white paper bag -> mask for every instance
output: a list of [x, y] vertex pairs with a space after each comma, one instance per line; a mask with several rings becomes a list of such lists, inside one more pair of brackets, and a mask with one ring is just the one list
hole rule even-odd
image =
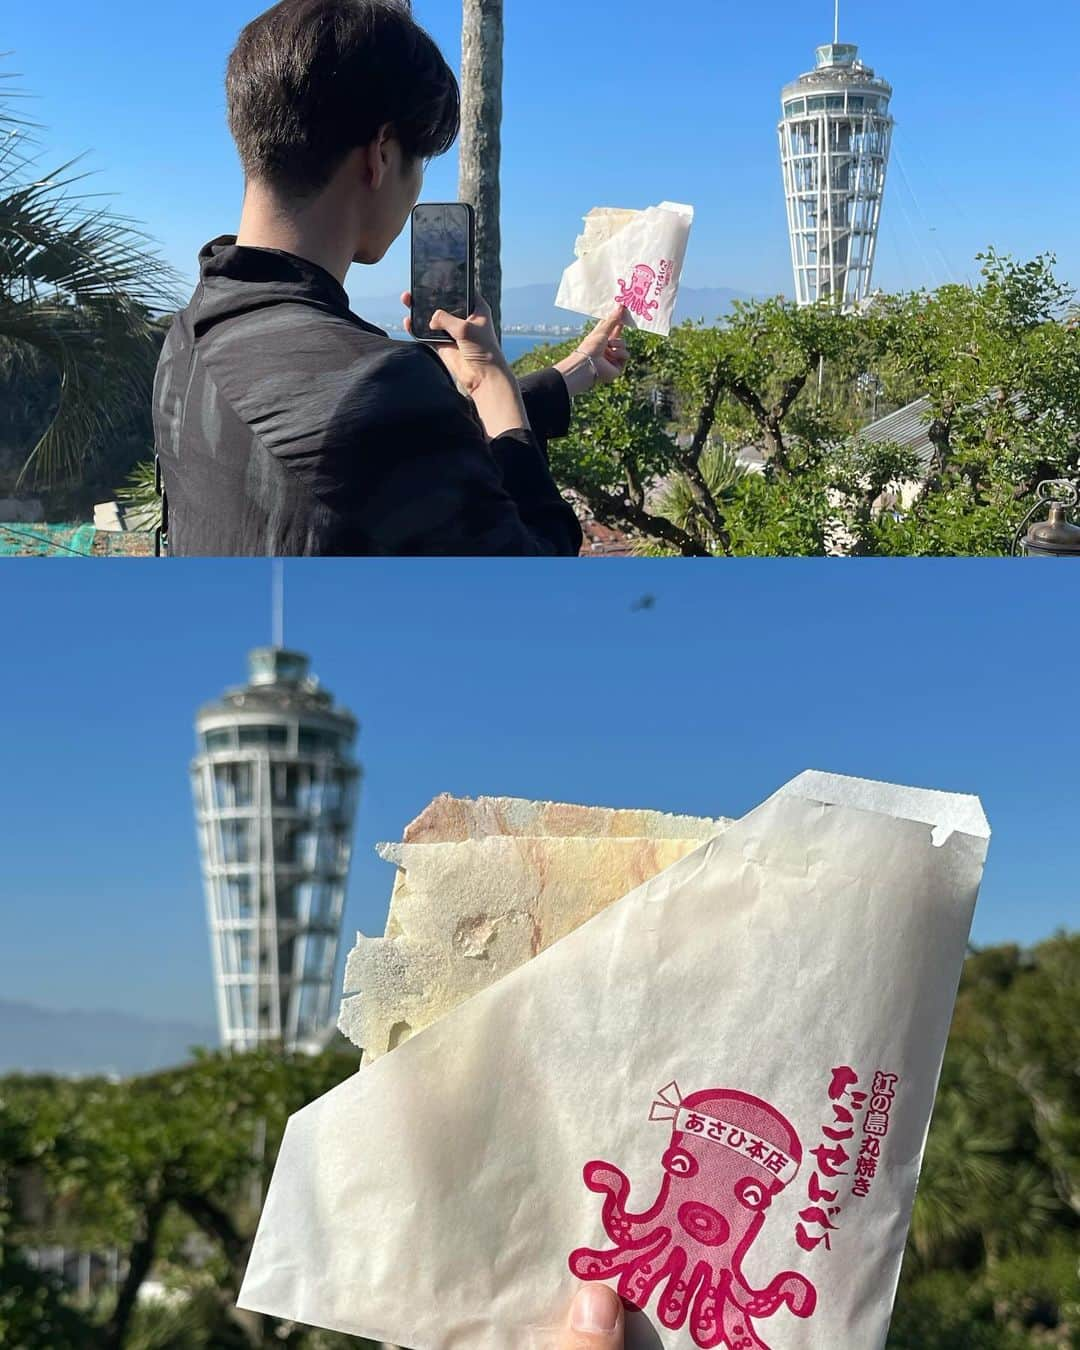
[[585, 218], [586, 229], [575, 247], [578, 261], [565, 271], [555, 303], [559, 307], [598, 319], [606, 318], [616, 303], [625, 305], [631, 326], [667, 337], [670, 333], [694, 212], [691, 206], [666, 202], [641, 212], [598, 207]]
[[875, 1350], [884, 1345], [934, 1095], [988, 839], [978, 800], [808, 772], [698, 850], [292, 1118], [287, 1128], [239, 1302], [244, 1308], [424, 1350], [537, 1350], [554, 1344], [580, 1279], [609, 1280], [630, 1304], [629, 1345], [738, 1350]]

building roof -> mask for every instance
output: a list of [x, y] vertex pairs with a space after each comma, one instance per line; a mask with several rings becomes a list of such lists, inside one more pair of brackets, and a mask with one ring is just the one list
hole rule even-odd
[[891, 443], [912, 451], [918, 459], [921, 477], [929, 472], [936, 449], [928, 436], [932, 415], [930, 400], [924, 397], [900, 409], [865, 426], [858, 434], [857, 439], [862, 444]]

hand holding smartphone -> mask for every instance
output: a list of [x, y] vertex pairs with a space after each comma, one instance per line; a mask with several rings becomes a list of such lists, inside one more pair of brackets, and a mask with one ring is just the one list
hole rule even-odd
[[[472, 207], [463, 203], [418, 205], [414, 210], [412, 224], [412, 290], [406, 298], [411, 310], [408, 328], [415, 339], [441, 348], [440, 356], [462, 390], [472, 400], [488, 435], [493, 439], [511, 430], [526, 428], [530, 425], [520, 390], [492, 328], [490, 312], [477, 295], [475, 283], [475, 217]], [[454, 333], [432, 327], [433, 316], [440, 310], [450, 322]]]
[[475, 271], [475, 216], [472, 206], [462, 203], [431, 203], [417, 205], [412, 214], [412, 272], [411, 285], [412, 307], [412, 334], [419, 341], [440, 345], [453, 345], [454, 339], [445, 331], [431, 328], [432, 317], [438, 309], [464, 320], [474, 313], [476, 302]]

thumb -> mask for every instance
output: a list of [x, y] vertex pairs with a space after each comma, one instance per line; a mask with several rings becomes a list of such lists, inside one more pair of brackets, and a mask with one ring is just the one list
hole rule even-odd
[[467, 334], [469, 326], [467, 321], [456, 316], [448, 314], [445, 310], [439, 309], [432, 314], [430, 325], [432, 329], [444, 331], [456, 341], [460, 342]]
[[574, 1298], [567, 1326], [558, 1350], [624, 1350], [624, 1314], [621, 1300], [614, 1290], [602, 1284], [589, 1284], [581, 1288]]

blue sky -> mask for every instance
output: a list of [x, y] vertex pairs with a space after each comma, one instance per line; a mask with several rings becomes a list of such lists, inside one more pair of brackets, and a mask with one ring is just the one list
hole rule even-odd
[[[581, 216], [596, 204], [642, 206], [665, 198], [693, 203], [699, 211], [685, 282], [772, 293], [791, 286], [775, 128], [781, 85], [813, 65], [814, 46], [832, 37], [832, 7], [827, 0], [777, 0], [765, 5], [733, 4], [731, 0], [621, 1], [617, 6], [550, 0], [507, 0], [505, 283], [555, 283], [571, 255]], [[840, 37], [860, 44], [863, 57], [896, 86], [897, 147], [883, 220], [877, 281], [888, 288], [916, 287], [974, 275], [974, 255], [989, 244], [1024, 257], [1056, 251], [1064, 277], [1080, 284], [1080, 182], [1074, 148], [1075, 96], [1068, 66], [1056, 72], [1053, 57], [1080, 49], [1080, 8], [1061, 0], [1028, 0], [1021, 10], [1000, 0], [908, 0], [900, 5], [844, 0]], [[239, 28], [259, 11], [259, 0], [162, 0], [151, 6], [131, 0], [53, 0], [48, 4], [9, 4], [3, 23], [4, 68], [20, 74], [36, 119], [46, 124], [50, 162], [88, 150], [94, 190], [114, 192], [123, 213], [144, 222], [172, 263], [188, 274], [201, 243], [235, 227], [242, 186], [224, 121], [222, 71]], [[415, 10], [457, 67], [460, 52], [458, 0], [415, 0]], [[407, 256], [400, 244], [377, 269], [353, 271], [353, 296], [397, 294], [407, 280]], [[456, 196], [456, 152], [431, 170], [425, 195], [431, 200]]]
[[[1034, 941], [1078, 919], [1080, 733], [1073, 707], [1080, 642], [1073, 622], [1076, 577], [1066, 563], [793, 563], [484, 564], [449, 562], [286, 564], [286, 639], [312, 655], [316, 673], [363, 722], [358, 751], [366, 774], [344, 933], [382, 931], [393, 872], [372, 853], [375, 842], [394, 838], [436, 793], [511, 795], [737, 817], [806, 767], [981, 794], [995, 834], [974, 930], [977, 942]], [[246, 650], [270, 639], [270, 567], [266, 562], [65, 565], [10, 562], [0, 569], [0, 606], [9, 643], [1, 666], [0, 883], [2, 995], [57, 1008], [110, 1008], [213, 1021], [209, 960], [187, 773], [196, 707], [245, 677]], [[633, 610], [646, 592], [657, 597], [654, 610]]]

